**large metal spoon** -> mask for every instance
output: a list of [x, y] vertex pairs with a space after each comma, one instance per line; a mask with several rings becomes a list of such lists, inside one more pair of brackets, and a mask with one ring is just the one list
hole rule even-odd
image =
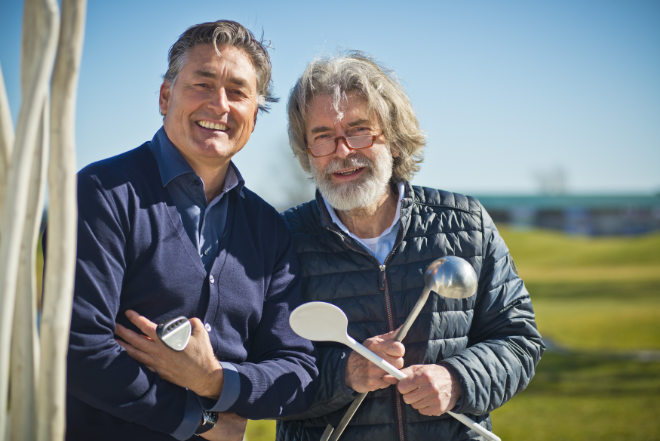
[[[295, 309], [291, 314], [289, 320], [291, 328], [302, 337], [314, 341], [331, 341], [344, 344], [369, 360], [391, 375], [400, 380], [406, 378], [405, 374], [349, 336], [347, 332], [348, 319], [341, 309], [332, 304], [324, 302], [308, 302]], [[501, 441], [501, 439], [466, 416], [449, 411], [447, 413], [491, 441]]]

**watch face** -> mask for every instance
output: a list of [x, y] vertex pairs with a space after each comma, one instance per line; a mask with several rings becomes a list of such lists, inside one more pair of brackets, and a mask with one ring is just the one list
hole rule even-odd
[[202, 412], [202, 419], [195, 433], [197, 435], [204, 433], [212, 429], [216, 425], [218, 418], [218, 413], [204, 410]]

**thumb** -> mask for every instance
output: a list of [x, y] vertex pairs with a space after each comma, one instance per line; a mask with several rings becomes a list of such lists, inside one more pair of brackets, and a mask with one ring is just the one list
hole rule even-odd
[[206, 330], [204, 325], [200, 319], [196, 317], [194, 317], [189, 319], [190, 323], [191, 323], [192, 333], [194, 335], [205, 334], [209, 334]]

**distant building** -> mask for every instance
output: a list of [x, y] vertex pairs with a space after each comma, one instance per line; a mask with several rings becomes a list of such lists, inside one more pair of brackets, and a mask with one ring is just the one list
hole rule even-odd
[[636, 235], [660, 230], [660, 195], [542, 195], [538, 196], [506, 195], [483, 195], [478, 197], [496, 222], [519, 227], [534, 227], [558, 230], [573, 234], [600, 235]]

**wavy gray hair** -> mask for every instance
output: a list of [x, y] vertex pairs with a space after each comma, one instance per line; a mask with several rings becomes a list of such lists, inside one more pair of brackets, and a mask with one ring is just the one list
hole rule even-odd
[[357, 51], [350, 51], [344, 55], [312, 61], [291, 90], [287, 107], [289, 122], [288, 134], [292, 150], [305, 171], [310, 172], [310, 161], [306, 151], [305, 120], [309, 104], [314, 97], [320, 95], [330, 95], [333, 99], [333, 105], [338, 114], [340, 104], [349, 92], [356, 92], [366, 100], [368, 108], [377, 118], [392, 152], [399, 153], [394, 159], [392, 179], [395, 182], [410, 180], [423, 160], [423, 148], [425, 144], [425, 137], [420, 128], [409, 99], [403, 88], [391, 72], [380, 65], [364, 53]]
[[257, 89], [259, 109], [266, 112], [269, 110], [269, 104], [279, 100], [272, 94], [271, 69], [271, 61], [266, 48], [268, 44], [261, 40], [257, 40], [249, 30], [237, 22], [228, 20], [220, 20], [213, 22], [208, 22], [195, 25], [187, 29], [170, 48], [168, 58], [168, 69], [164, 76], [164, 80], [173, 84], [184, 65], [187, 51], [197, 45], [202, 44], [212, 44], [219, 55], [218, 47], [225, 45], [233, 46], [242, 50], [248, 55], [256, 72], [257, 82]]

